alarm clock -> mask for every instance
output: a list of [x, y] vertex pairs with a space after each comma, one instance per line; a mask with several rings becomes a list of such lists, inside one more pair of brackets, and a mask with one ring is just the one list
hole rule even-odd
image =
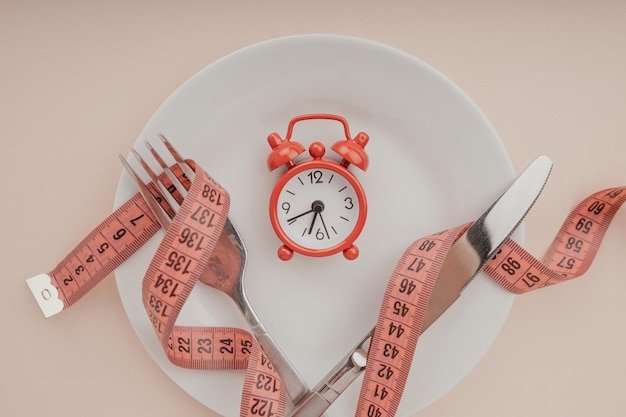
[[[330, 114], [307, 114], [295, 117], [289, 122], [287, 133], [284, 139], [277, 133], [271, 133], [267, 139], [272, 150], [267, 159], [267, 167], [271, 171], [281, 167], [287, 167], [276, 183], [270, 196], [269, 215], [272, 226], [277, 236], [283, 244], [278, 248], [278, 257], [283, 260], [290, 260], [295, 252], [311, 257], [325, 257], [341, 252], [347, 260], [355, 260], [360, 253], [354, 242], [361, 233], [367, 217], [367, 202], [365, 192], [357, 177], [348, 169], [352, 165], [364, 171], [368, 169], [369, 159], [364, 148], [370, 138], [364, 131], [351, 138], [347, 121], [341, 116]], [[345, 137], [332, 145], [331, 149], [342, 158], [338, 161], [325, 157], [326, 149], [322, 142], [312, 142], [309, 147], [310, 158], [299, 162], [294, 160], [306, 150], [303, 145], [291, 139], [294, 126], [298, 122], [315, 119], [338, 121], [343, 125]]]

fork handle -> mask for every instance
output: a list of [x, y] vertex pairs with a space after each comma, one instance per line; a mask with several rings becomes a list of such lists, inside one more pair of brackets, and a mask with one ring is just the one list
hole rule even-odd
[[297, 404], [310, 392], [307, 384], [294, 367], [263, 325], [259, 323], [258, 325], [251, 328], [252, 333], [259, 343], [262, 350], [278, 373], [280, 377], [287, 395], [293, 404]]
[[[263, 352], [276, 370], [280, 377], [284, 389], [290, 401], [296, 409], [301, 409], [300, 404], [304, 403], [307, 399], [315, 395], [315, 390], [311, 391], [308, 385], [258, 318], [251, 308], [245, 308], [250, 304], [242, 302], [238, 302], [245, 319], [250, 327], [250, 331], [259, 344]], [[314, 417], [326, 417], [324, 412], [332, 402], [324, 407], [312, 407], [317, 413]], [[355, 376], [344, 386], [346, 387], [357, 377]], [[241, 301], [245, 300], [245, 295], [242, 294]]]

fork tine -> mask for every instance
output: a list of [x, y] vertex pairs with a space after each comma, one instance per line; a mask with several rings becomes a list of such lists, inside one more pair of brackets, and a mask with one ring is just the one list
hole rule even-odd
[[187, 195], [187, 192], [188, 188], [184, 186], [182, 182], [179, 180], [177, 176], [173, 174], [173, 173], [169, 167], [165, 167], [164, 171], [174, 186], [182, 196], [184, 199]]
[[173, 146], [162, 133], [159, 133], [158, 136], [164, 144], [176, 162], [179, 164], [190, 181], [193, 180], [195, 173], [191, 170], [189, 166], [186, 162]]
[[[135, 149], [131, 149], [131, 153], [135, 159], [139, 162], [143, 169], [151, 179], [151, 183], [146, 184], [123, 156], [119, 156], [125, 169], [133, 178], [137, 184], [142, 195], [159, 222], [164, 228], [168, 227], [187, 194], [188, 187], [186, 187], [172, 171], [165, 161], [153, 147], [146, 141], [145, 145], [162, 169], [165, 177], [157, 175], [142, 157]], [[165, 137], [163, 134], [158, 135], [169, 152], [187, 177], [191, 181], [195, 175], [193, 171]]]
[[[178, 203], [182, 203], [182, 199], [186, 198], [188, 187], [184, 186], [182, 182], [176, 176], [154, 148], [146, 140], [145, 145], [149, 150], [154, 158], [155, 158], [174, 187], [180, 194], [182, 198]], [[179, 166], [183, 165], [179, 163]]]
[[119, 155], [119, 158], [122, 163], [125, 170], [132, 176], [139, 188], [141, 194], [158, 221], [165, 230], [171, 222], [171, 218], [161, 206], [143, 181], [128, 163], [122, 155]]
[[167, 184], [164, 184], [162, 180], [160, 180], [156, 174], [145, 161], [141, 156], [135, 149], [131, 149], [131, 152], [136, 159], [138, 160], [157, 188], [160, 192], [160, 194], [166, 201], [172, 210], [167, 213], [172, 217], [182, 201], [182, 195], [178, 199], [174, 192], [176, 190], [171, 190]]
[[165, 162], [152, 146], [148, 141], [144, 141], [144, 145], [148, 148], [152, 155], [158, 163], [162, 168], [167, 168], [168, 166]]
[[176, 205], [172, 205], [169, 203], [176, 203], [172, 199], [172, 197], [178, 202], [176, 195], [168, 195], [170, 192], [164, 192], [163, 185], [161, 185], [158, 177], [151, 168], [144, 160], [135, 149], [131, 149], [131, 152], [135, 159], [139, 161], [143, 168], [150, 178], [152, 182], [148, 186], [149, 189], [154, 191], [153, 195], [156, 194], [156, 200], [165, 211], [170, 218], [174, 218]]

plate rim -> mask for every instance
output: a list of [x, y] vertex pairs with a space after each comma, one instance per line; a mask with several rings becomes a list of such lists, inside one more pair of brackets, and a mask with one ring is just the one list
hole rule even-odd
[[[151, 125], [160, 117], [170, 103], [176, 101], [177, 97], [196, 82], [198, 78], [202, 77], [209, 71], [227, 63], [241, 55], [246, 55], [251, 50], [255, 51], [259, 48], [274, 47], [280, 47], [287, 44], [316, 41], [339, 41], [349, 43], [355, 42], [362, 46], [378, 48], [388, 53], [396, 54], [402, 59], [419, 66], [431, 76], [438, 78], [442, 83], [448, 85], [465, 103], [472, 111], [474, 116], [478, 117], [481, 124], [488, 129], [494, 139], [489, 145], [498, 147], [498, 152], [508, 167], [510, 176], [513, 177], [514, 171], [510, 157], [504, 145], [486, 116], [464, 90], [443, 74], [427, 63], [399, 49], [373, 40], [347, 35], [319, 34], [299, 34], [289, 36], [279, 37], [254, 43], [229, 53], [210, 63], [187, 79], [166, 98], [147, 121], [137, 140], [142, 137]], [[121, 278], [116, 272], [115, 277], [118, 284], [118, 293], [122, 299], [122, 303], [127, 316], [136, 334], [144, 347], [159, 366], [178, 386], [195, 398], [189, 391], [182, 387], [178, 383], [148, 349], [130, 317], [118, 282]], [[119, 192], [126, 180], [122, 172], [116, 191], [114, 207], [119, 206], [124, 198]], [[524, 227], [523, 222], [515, 235], [517, 242], [524, 243]], [[495, 334], [499, 334], [513, 303], [513, 298], [511, 295], [508, 309], [502, 320], [502, 322]], [[469, 371], [452, 385], [446, 392], [457, 384], [467, 375]], [[485, 355], [486, 351], [480, 357], [478, 361]], [[417, 412], [425, 407], [412, 411]], [[487, 343], [492, 345], [493, 340]], [[435, 398], [429, 404], [436, 400]]]

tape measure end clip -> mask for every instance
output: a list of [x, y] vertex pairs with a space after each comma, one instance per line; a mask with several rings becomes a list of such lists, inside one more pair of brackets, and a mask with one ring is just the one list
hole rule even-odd
[[64, 303], [59, 297], [58, 289], [53, 285], [51, 277], [47, 274], [39, 274], [26, 280], [26, 282], [32, 294], [39, 306], [45, 318], [48, 318], [62, 311], [64, 307]]

